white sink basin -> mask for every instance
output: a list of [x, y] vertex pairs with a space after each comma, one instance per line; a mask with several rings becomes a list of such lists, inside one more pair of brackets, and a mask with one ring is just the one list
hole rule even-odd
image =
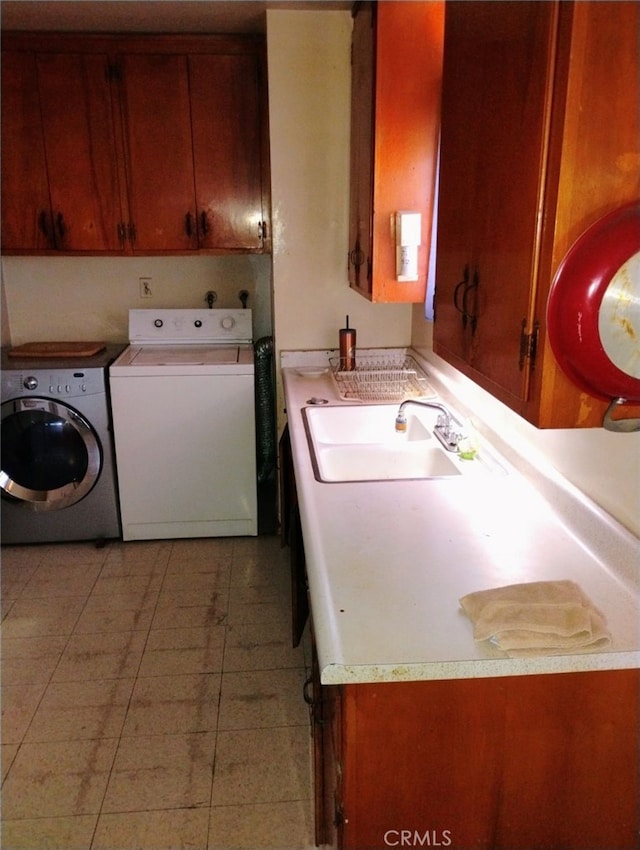
[[398, 409], [398, 404], [352, 405], [316, 407], [304, 407], [304, 418], [316, 444], [337, 444], [344, 445], [385, 444], [390, 442], [394, 445], [403, 444], [407, 442], [433, 440], [432, 430], [437, 418], [438, 410], [407, 407], [407, 428], [405, 434], [398, 434], [395, 430], [395, 420]]
[[394, 426], [399, 405], [349, 405], [303, 408], [303, 416], [316, 480], [329, 483], [344, 482], [439, 478], [475, 474], [488, 467], [483, 460], [461, 460], [457, 453], [446, 451], [432, 434], [440, 411], [411, 405], [405, 408], [407, 427], [404, 433], [397, 433]]
[[324, 446], [317, 452], [315, 457], [318, 476], [322, 481], [329, 482], [389, 480], [459, 476], [463, 472], [456, 464], [456, 456], [449, 456], [445, 450], [432, 444], [427, 448], [424, 442], [414, 442], [394, 446], [369, 444], [364, 445]]

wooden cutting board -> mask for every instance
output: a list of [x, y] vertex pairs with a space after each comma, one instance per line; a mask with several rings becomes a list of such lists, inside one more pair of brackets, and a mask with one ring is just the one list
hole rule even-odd
[[9, 352], [9, 357], [24, 358], [56, 358], [79, 357], [90, 357], [106, 349], [106, 344], [102, 342], [90, 342], [38, 342], [26, 343], [12, 348]]

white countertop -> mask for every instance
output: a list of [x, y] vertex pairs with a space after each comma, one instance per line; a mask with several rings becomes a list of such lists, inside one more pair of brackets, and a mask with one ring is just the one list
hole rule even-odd
[[[527, 478], [513, 468], [509, 475], [352, 483], [322, 483], [314, 477], [301, 410], [313, 396], [341, 405], [330, 373], [317, 377], [301, 376], [293, 366], [282, 370], [303, 531], [314, 631], [323, 684], [481, 677], [640, 667], [640, 541], [592, 503], [571, 497], [570, 488], [551, 504]], [[472, 638], [472, 624], [460, 609], [458, 599], [469, 592], [519, 582], [556, 579], [574, 579], [605, 616], [612, 636], [610, 651], [514, 659]], [[395, 418], [396, 405], [390, 405], [390, 418]]]

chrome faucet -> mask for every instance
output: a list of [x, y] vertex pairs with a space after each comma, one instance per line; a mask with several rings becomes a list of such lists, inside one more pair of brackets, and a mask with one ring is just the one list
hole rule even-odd
[[454, 426], [459, 425], [444, 405], [438, 402], [432, 401], [421, 401], [413, 399], [407, 399], [400, 404], [395, 422], [395, 427], [396, 431], [402, 432], [406, 431], [407, 423], [404, 409], [407, 405], [412, 404], [424, 407], [435, 409], [440, 411], [433, 432], [448, 452], [458, 452], [458, 444], [462, 436], [460, 432], [456, 431]]

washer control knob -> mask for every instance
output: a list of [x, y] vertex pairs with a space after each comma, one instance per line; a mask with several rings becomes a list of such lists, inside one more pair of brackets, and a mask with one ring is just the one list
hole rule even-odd
[[38, 386], [38, 379], [34, 376], [29, 376], [23, 380], [23, 386], [29, 390], [35, 390]]
[[198, 319], [194, 321], [194, 326], [197, 328], [201, 328], [203, 323], [202, 322], [200, 319]]
[[230, 330], [236, 325], [235, 319], [231, 316], [226, 316], [221, 319], [221, 327], [225, 330]]
[[163, 327], [163, 323], [164, 324], [162, 319], [157, 318], [157, 319], [154, 320], [154, 325], [156, 328], [160, 328]]

